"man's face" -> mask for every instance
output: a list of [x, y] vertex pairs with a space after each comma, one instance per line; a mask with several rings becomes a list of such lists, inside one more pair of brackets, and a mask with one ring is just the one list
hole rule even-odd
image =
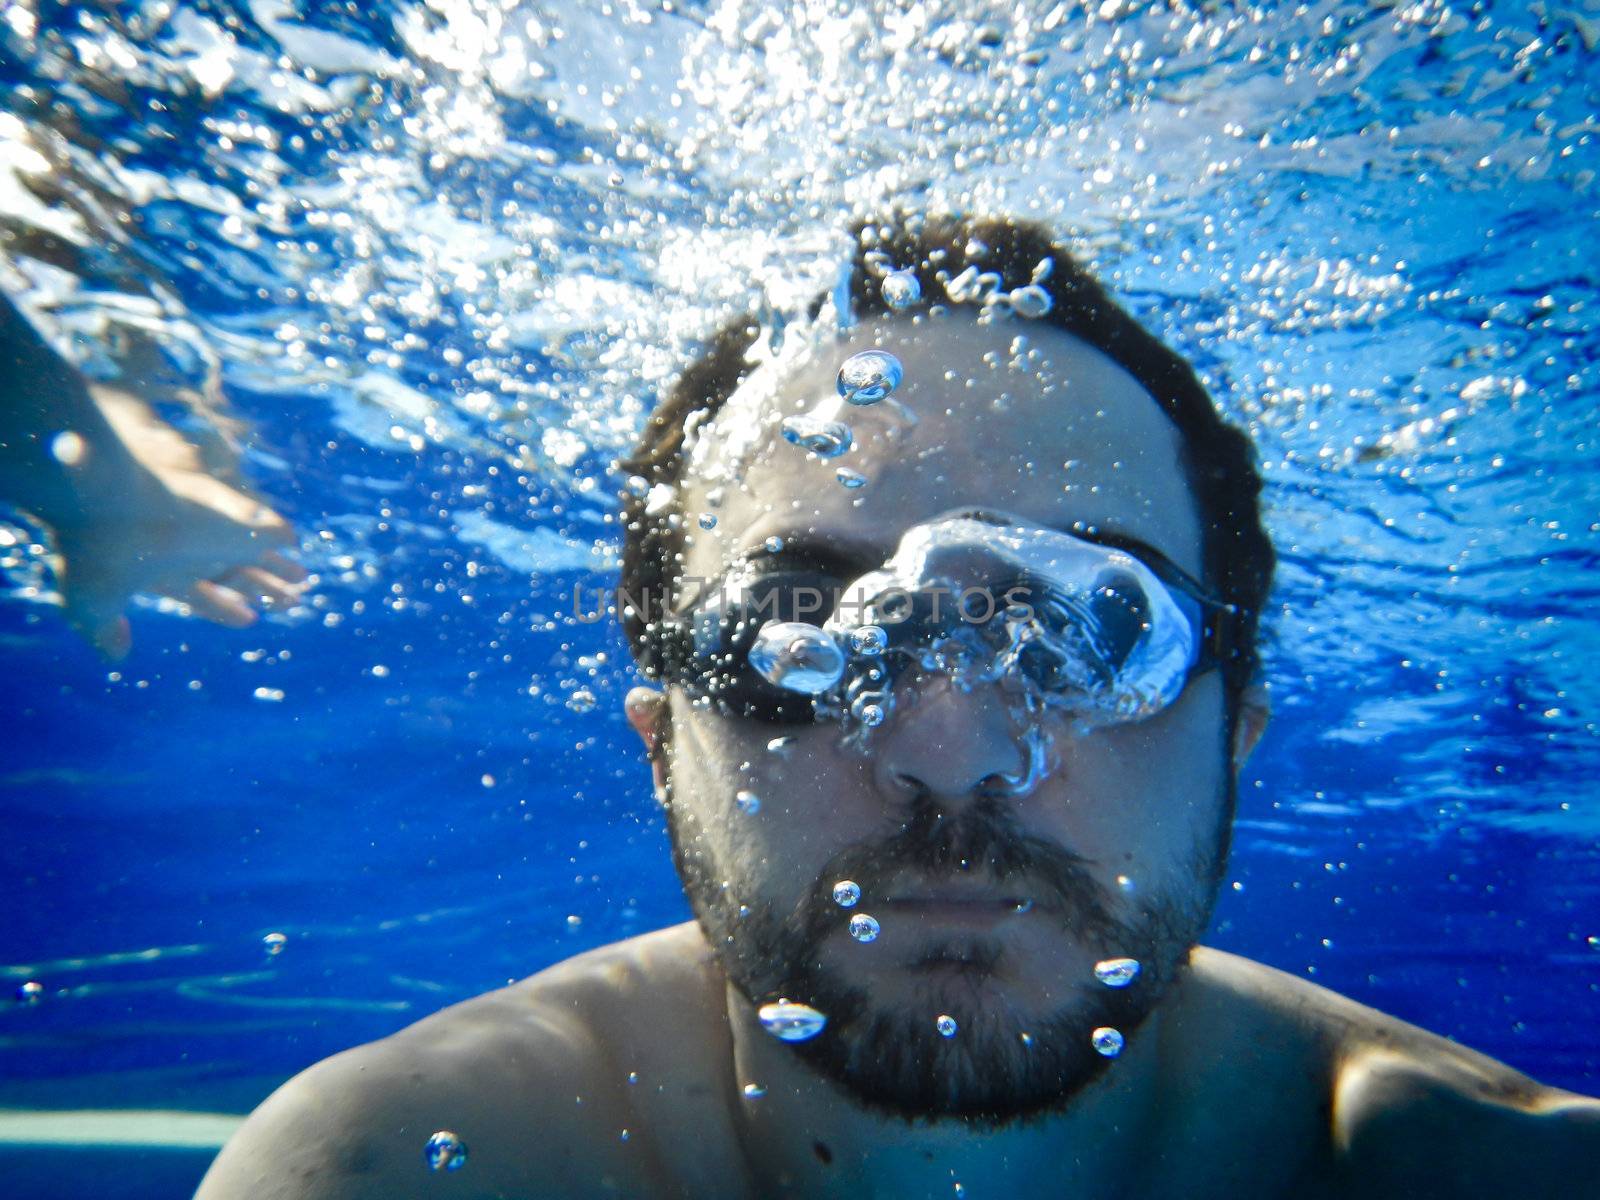
[[[781, 997], [812, 1005], [830, 1018], [825, 1033], [795, 1049], [864, 1104], [908, 1117], [959, 1115], [997, 1121], [1049, 1108], [1071, 1096], [1109, 1063], [1090, 1046], [1093, 1029], [1110, 1026], [1131, 1037], [1204, 928], [1222, 868], [1231, 788], [1222, 687], [1215, 671], [1195, 678], [1175, 703], [1149, 720], [1087, 731], [1052, 711], [1040, 716], [1048, 773], [1022, 795], [999, 783], [1026, 770], [1028, 720], [1000, 684], [963, 689], [939, 674], [897, 682], [893, 715], [857, 745], [833, 722], [786, 727], [725, 715], [670, 688], [670, 819], [676, 856], [697, 915], [735, 985], [757, 1006]], [[741, 394], [704, 429], [681, 495], [686, 530], [685, 575], [715, 579], [740, 556], [779, 557], [764, 546], [824, 541], [862, 574], [889, 558], [906, 529], [955, 510], [980, 508], [1066, 531], [1089, 526], [1143, 540], [1195, 577], [1201, 576], [1201, 521], [1180, 465], [1180, 437], [1152, 398], [1111, 360], [1061, 331], [1013, 319], [985, 324], [960, 314], [871, 322], [822, 350], [755, 402]], [[850, 353], [884, 348], [904, 364], [897, 402], [835, 414], [855, 431], [855, 449], [826, 463], [781, 439], [778, 421], [833, 397], [836, 368]], [[1130, 987], [1114, 990], [1094, 978], [1099, 960], [1137, 958], [1142, 972]], [[834, 884], [848, 877], [861, 887], [861, 902], [846, 910], [832, 900]], [[852, 938], [849, 920], [865, 912], [881, 925], [874, 941]], [[869, 480], [853, 491], [834, 478], [844, 464]], [[941, 1015], [956, 1019], [953, 1038], [936, 1028]]]

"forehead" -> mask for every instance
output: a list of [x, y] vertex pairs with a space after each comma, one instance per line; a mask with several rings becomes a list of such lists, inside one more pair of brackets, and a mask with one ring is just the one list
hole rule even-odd
[[[994, 508], [1046, 526], [1090, 525], [1142, 539], [1199, 577], [1202, 525], [1181, 465], [1179, 433], [1156, 402], [1130, 374], [1102, 353], [1062, 330], [1013, 318], [983, 322], [959, 312], [865, 323], [840, 340], [829, 339], [785, 370], [759, 370], [713, 419], [694, 431], [683, 486], [687, 574], [707, 574], [771, 536], [801, 532], [871, 545], [889, 556], [905, 529], [956, 508]], [[839, 401], [834, 382], [839, 366], [849, 355], [871, 349], [885, 350], [899, 358], [905, 375], [890, 401], [859, 409]], [[804, 412], [849, 424], [855, 446], [841, 457], [825, 462], [782, 439], [781, 421]], [[844, 466], [868, 479], [860, 489], [845, 488], [835, 476]], [[704, 513], [717, 517], [711, 530], [699, 527]]]

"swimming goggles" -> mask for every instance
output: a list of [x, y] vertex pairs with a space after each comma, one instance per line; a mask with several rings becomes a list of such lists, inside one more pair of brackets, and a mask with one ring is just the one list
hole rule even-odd
[[942, 672], [963, 687], [996, 682], [1037, 709], [1057, 709], [1095, 726], [1145, 720], [1173, 703], [1193, 677], [1217, 667], [1225, 656], [1230, 610], [1190, 576], [1147, 546], [1132, 554], [1118, 538], [1075, 535], [984, 512], [962, 512], [909, 528], [891, 559], [863, 575], [829, 546], [808, 545], [795, 537], [736, 563], [719, 579], [708, 581], [678, 611], [651, 626], [654, 672], [724, 714], [786, 725], [836, 719], [877, 726], [894, 710], [896, 680]]

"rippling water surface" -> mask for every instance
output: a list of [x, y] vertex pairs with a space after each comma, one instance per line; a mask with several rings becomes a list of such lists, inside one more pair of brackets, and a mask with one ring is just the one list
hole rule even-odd
[[[86, 372], [192, 382], [219, 370], [255, 486], [297, 524], [320, 583], [309, 603], [240, 634], [217, 630], [150, 601], [135, 614], [135, 654], [112, 672], [63, 632], [26, 544], [6, 554], [0, 779], [7, 903], [0, 976], [43, 983], [43, 1000], [0, 1013], [0, 1105], [242, 1110], [307, 1061], [582, 948], [684, 916], [640, 765], [618, 716], [627, 653], [610, 627], [570, 622], [571, 588], [605, 583], [617, 548], [609, 465], [701, 335], [733, 311], [789, 312], [830, 281], [845, 216], [895, 202], [1037, 215], [1066, 232], [1141, 318], [1188, 356], [1260, 447], [1282, 567], [1267, 634], [1277, 722], [1244, 783], [1234, 872], [1212, 941], [1331, 985], [1579, 1091], [1599, 1092], [1600, 872], [1597, 767], [1596, 193], [1600, 7], [1565, 5], [881, 4], [144, 3], [75, 8], [13, 0], [0, 15], [0, 284]], [[162, 411], [190, 429], [216, 420], [172, 401]]]

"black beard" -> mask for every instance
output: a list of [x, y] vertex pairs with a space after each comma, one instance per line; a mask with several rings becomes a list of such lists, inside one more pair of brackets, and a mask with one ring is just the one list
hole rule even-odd
[[[730, 981], [753, 1007], [782, 998], [811, 1006], [829, 1018], [823, 1034], [791, 1046], [796, 1055], [863, 1107], [910, 1122], [958, 1118], [980, 1128], [994, 1128], [1059, 1111], [1109, 1067], [1111, 1060], [1093, 1050], [1090, 1031], [1105, 1025], [1131, 1037], [1161, 1000], [1208, 923], [1227, 848], [1221, 836], [1199, 850], [1193, 878], [1207, 882], [1200, 897], [1186, 902], [1168, 894], [1149, 897], [1132, 919], [1123, 921], [1081, 857], [1054, 843], [1018, 831], [1007, 801], [976, 799], [953, 817], [942, 817], [931, 804], [917, 803], [903, 829], [883, 840], [850, 847], [834, 857], [791, 912], [781, 914], [771, 902], [751, 896], [741, 916], [741, 898], [721, 887], [728, 875], [696, 839], [683, 837], [680, 814], [668, 807], [674, 859], [696, 917]], [[1038, 920], [1053, 915], [1108, 957], [1133, 957], [1142, 965], [1134, 985], [1117, 990], [1091, 980], [1071, 986], [1052, 1013], [1031, 1017], [998, 1007], [988, 986], [1001, 954], [991, 942], [964, 936], [929, 945], [916, 966], [939, 969], [939, 979], [930, 977], [926, 1004], [890, 1008], [822, 964], [821, 946], [845, 917], [830, 895], [837, 879], [871, 883], [907, 868], [930, 880], [972, 870], [1003, 891], [1015, 882], [1042, 907]], [[955, 1037], [945, 1038], [935, 1029], [933, 1016], [952, 1011], [961, 1025]]]

